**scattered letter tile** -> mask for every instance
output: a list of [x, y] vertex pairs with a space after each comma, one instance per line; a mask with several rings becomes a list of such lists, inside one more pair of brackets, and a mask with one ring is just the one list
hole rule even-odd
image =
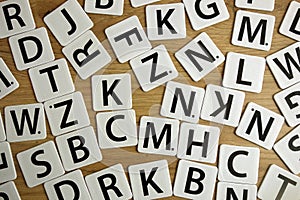
[[242, 110], [245, 97], [245, 93], [215, 85], [207, 84], [206, 91], [202, 108], [201, 119], [210, 121], [230, 126], [234, 127], [238, 126]]
[[0, 142], [7, 140], [6, 139], [6, 134], [3, 122], [2, 117], [1, 111], [0, 113]]
[[185, 69], [192, 79], [197, 82], [209, 73], [218, 66], [224, 62], [225, 58], [221, 51], [218, 48], [211, 39], [206, 33], [202, 33], [199, 35], [185, 46], [175, 53], [177, 59]]
[[15, 168], [14, 161], [12, 155], [10, 144], [7, 142], [0, 142], [0, 179], [0, 183], [3, 183], [9, 181], [15, 180], [17, 177], [16, 169]]
[[33, 104], [19, 105], [13, 106], [9, 106], [5, 107], [5, 122], [7, 133], [7, 141], [12, 142], [17, 142], [37, 140], [45, 139], [47, 135], [46, 127], [46, 123], [43, 104], [39, 103]]
[[130, 0], [132, 7], [136, 8], [137, 7], [138, 7], [152, 3], [160, 1], [161, 0]]
[[78, 74], [82, 79], [86, 79], [111, 62], [111, 57], [99, 41], [95, 35], [92, 31], [88, 31], [82, 35], [77, 39], [67, 46], [62, 49], [63, 53], [67, 58], [74, 68]]
[[269, 51], [271, 47], [274, 27], [275, 23], [275, 17], [270, 15], [263, 14], [251, 12], [240, 10], [238, 10], [236, 14], [233, 33], [232, 38], [232, 44], [234, 45], [256, 49], [260, 50]]
[[257, 184], [258, 179], [260, 152], [259, 148], [227, 145], [222, 144], [220, 148], [219, 161], [219, 169], [218, 180], [222, 181], [235, 183], [252, 184]]
[[197, 87], [176, 82], [171, 81], [167, 83], [164, 95], [162, 106], [160, 112], [162, 116], [173, 118], [193, 123], [197, 123], [199, 120], [201, 110], [202, 102], [204, 97], [205, 91], [203, 88]]
[[97, 0], [85, 0], [85, 3], [84, 8], [87, 13], [99, 14], [112, 15], [120, 16], [123, 14], [124, 4], [124, 0], [120, 0], [116, 1], [112, 0], [105, 1]]
[[286, 13], [279, 29], [279, 32], [284, 35], [298, 41], [300, 41], [300, 32], [299, 28], [300, 12], [300, 3], [296, 1], [291, 1], [290, 5]]
[[123, 147], [133, 146], [137, 145], [137, 135], [136, 118], [136, 114], [134, 110], [122, 110], [124, 111], [102, 112], [98, 113], [96, 116], [98, 133], [98, 137], [99, 147], [102, 149], [116, 148]]
[[243, 200], [241, 199], [248, 200], [257, 200], [257, 186], [255, 185], [239, 184], [224, 182], [218, 182], [217, 191], [216, 200], [224, 200], [225, 196], [228, 199], [238, 199]]
[[265, 1], [259, 0], [235, 0], [235, 6], [240, 8], [253, 9], [267, 11], [273, 11], [275, 6], [275, 0], [263, 0]]
[[45, 23], [62, 46], [65, 46], [81, 35], [85, 32], [93, 27], [93, 22], [85, 12], [77, 0], [69, 0], [64, 3], [54, 10], [43, 19]]
[[56, 136], [88, 126], [90, 123], [89, 117], [85, 103], [81, 92], [77, 92], [70, 94], [48, 101], [44, 103], [45, 108], [49, 124], [51, 129], [51, 133]]
[[120, 22], [109, 27], [105, 31], [106, 35], [120, 63], [124, 63], [138, 56], [139, 55], [144, 53], [152, 48], [151, 44], [149, 41], [137, 16], [132, 16]]
[[144, 54], [133, 59], [130, 62], [131, 67], [135, 74], [143, 91], [147, 92], [173, 79], [178, 76], [178, 72], [165, 46], [164, 45], [160, 45], [145, 53]]
[[157, 154], [164, 155], [175, 156], [177, 152], [178, 139], [179, 129], [179, 121], [177, 120], [164, 118], [160, 118], [143, 116], [140, 121], [138, 151], [144, 153]]
[[55, 58], [46, 28], [42, 27], [37, 29], [36, 29], [29, 32], [23, 33], [9, 38], [9, 42], [12, 53], [15, 63], [17, 69], [21, 71], [21, 70], [25, 70], [36, 66], [41, 65], [54, 60]]
[[172, 196], [172, 188], [167, 160], [161, 160], [157, 161], [129, 166], [128, 169], [132, 188], [133, 198], [136, 199], [141, 199], [146, 200], [163, 198]]
[[18, 82], [2, 58], [0, 58], [0, 99], [1, 99], [8, 95], [14, 91], [18, 88], [19, 88], [19, 84]]
[[261, 57], [253, 56], [242, 54], [230, 52], [227, 55], [223, 81], [223, 86], [234, 89], [236, 89], [250, 92], [259, 93], [262, 91], [264, 75], [265, 70], [266, 62], [265, 58]]
[[32, 188], [43, 183], [60, 176], [64, 174], [65, 172], [59, 157], [57, 150], [53, 141], [49, 141], [17, 154], [17, 158], [22, 172], [28, 187]]
[[0, 185], [0, 197], [1, 197], [5, 200], [21, 200], [21, 198], [14, 182], [13, 181], [9, 181], [11, 182], [8, 182], [4, 184]]

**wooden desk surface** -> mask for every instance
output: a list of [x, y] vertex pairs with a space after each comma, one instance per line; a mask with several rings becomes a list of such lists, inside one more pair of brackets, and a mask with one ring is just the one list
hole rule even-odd
[[[231, 51], [264, 57], [273, 53], [296, 42], [278, 33], [279, 27], [290, 1], [284, 0], [276, 0], [275, 10], [272, 12], [253, 11], [255, 12], [264, 13], [276, 16], [276, 22], [271, 51], [267, 52], [234, 46], [230, 43], [235, 15], [235, 12], [239, 9], [234, 6], [234, 0], [225, 0], [228, 9], [230, 13], [230, 19], [226, 21], [199, 31], [194, 31], [191, 26], [186, 16], [187, 28], [187, 38], [182, 40], [168, 41], [152, 42], [153, 46], [165, 43], [179, 72], [179, 77], [175, 80], [178, 81], [200, 87], [205, 87], [207, 83], [220, 84], [223, 74], [224, 63], [199, 82], [193, 82], [182, 67], [174, 57], [174, 53], [189, 41], [202, 32], [207, 32], [224, 54]], [[114, 57], [114, 62], [104, 69], [99, 71], [97, 74], [126, 73], [132, 74], [133, 106], [137, 114], [137, 124], [141, 116], [146, 115], [158, 116], [161, 103], [164, 91], [164, 86], [160, 87], [149, 92], [145, 93], [140, 89], [137, 81], [134, 76], [128, 63], [120, 64]], [[137, 153], [135, 147], [107, 150], [102, 150], [104, 158], [102, 162], [87, 167], [81, 168], [85, 176], [114, 164], [122, 163], [126, 171], [129, 165], [163, 159], [168, 159], [172, 181], [174, 178], [178, 161], [175, 157], [161, 156]], [[0, 55], [5, 61], [16, 77], [20, 84], [20, 88], [5, 98], [0, 101], [0, 106], [2, 114], [5, 106], [12, 105], [35, 103], [36, 102], [27, 71], [17, 71], [15, 67], [9, 45], [7, 39], [0, 39]], [[131, 6], [129, 0], [125, 0], [124, 14], [120, 16], [97, 15], [89, 14], [95, 25], [92, 29], [99, 39], [111, 51], [104, 33], [104, 29], [132, 15], [138, 15], [143, 26], [146, 27], [145, 18], [145, 7], [133, 8]], [[48, 135], [47, 139], [39, 141], [16, 143], [11, 144], [16, 166], [18, 177], [15, 182], [22, 198], [23, 199], [47, 199], [42, 185], [31, 189], [26, 186], [18, 164], [16, 161], [16, 154], [37, 145], [54, 139], [47, 124]], [[278, 113], [279, 111], [273, 100], [273, 95], [280, 91], [268, 67], [265, 72], [263, 90], [260, 94], [246, 93], [245, 107], [247, 102], [255, 102]], [[30, 1], [37, 27], [46, 27], [43, 21], [43, 17], [64, 2], [64, 0], [30, 0]], [[275, 164], [286, 169], [286, 167], [273, 150], [267, 150], [260, 148], [261, 152], [259, 174], [259, 186], [268, 168], [271, 164]], [[92, 124], [95, 129], [95, 112], [92, 112], [90, 80], [82, 81], [76, 74], [72, 67], [70, 66], [71, 73], [77, 90], [83, 91]], [[238, 137], [234, 133], [235, 129], [230, 127], [218, 125], [222, 130], [220, 144], [226, 144], [258, 147], [258, 146]], [[56, 59], [62, 58], [61, 47], [49, 31], [50, 38]], [[280, 133], [278, 140], [287, 134], [291, 129], [285, 124]], [[182, 0], [162, 0], [156, 4], [169, 3], [177, 3]], [[200, 120], [201, 124], [217, 125], [212, 123]], [[84, 0], [79, 0], [80, 4], [84, 5]], [[178, 199], [180, 198], [172, 197], [168, 199]]]

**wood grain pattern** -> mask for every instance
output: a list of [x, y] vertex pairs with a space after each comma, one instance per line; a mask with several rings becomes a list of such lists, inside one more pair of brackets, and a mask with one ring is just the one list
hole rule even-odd
[[[176, 81], [189, 84], [200, 87], [205, 87], [207, 83], [220, 84], [223, 73], [224, 63], [199, 82], [193, 82], [175, 58], [174, 53], [193, 38], [202, 32], [207, 32], [224, 54], [230, 51], [265, 57], [293, 43], [294, 41], [278, 33], [279, 27], [290, 1], [282, 0], [276, 0], [275, 10], [272, 12], [253, 11], [256, 12], [270, 14], [276, 16], [276, 21], [272, 47], [269, 52], [260, 51], [251, 49], [234, 46], [230, 43], [235, 14], [238, 9], [234, 5], [234, 0], [225, 0], [226, 4], [231, 16], [229, 20], [199, 31], [194, 31], [191, 26], [186, 16], [187, 28], [187, 38], [182, 40], [168, 41], [152, 42], [153, 46], [161, 44], [165, 44], [180, 74]], [[104, 69], [99, 71], [97, 74], [128, 73], [132, 74], [133, 103], [133, 107], [136, 111], [138, 124], [141, 116], [146, 115], [158, 116], [161, 103], [164, 91], [164, 85], [147, 93], [142, 92], [128, 63], [120, 64], [115, 58], [113, 63]], [[129, 165], [162, 159], [168, 159], [171, 176], [173, 182], [176, 171], [178, 160], [172, 157], [152, 155], [137, 153], [135, 147], [107, 150], [102, 150], [104, 158], [102, 162], [86, 167], [82, 168], [84, 175], [93, 173], [113, 164], [122, 163], [126, 172]], [[5, 106], [12, 105], [35, 103], [36, 102], [27, 71], [17, 71], [15, 67], [7, 38], [0, 41], [0, 55], [5, 61], [16, 77], [20, 84], [20, 88], [5, 98], [0, 101], [0, 109], [2, 113]], [[104, 29], [130, 16], [134, 15], [138, 16], [143, 26], [146, 27], [145, 16], [145, 7], [135, 8], [131, 7], [129, 0], [125, 0], [124, 16], [112, 16], [89, 14], [95, 25], [92, 29], [99, 39], [111, 53], [113, 55], [104, 33]], [[41, 185], [31, 189], [26, 186], [18, 164], [16, 161], [16, 154], [37, 145], [54, 139], [47, 124], [48, 135], [47, 139], [39, 141], [16, 143], [11, 144], [17, 170], [18, 177], [15, 182], [23, 200], [32, 199], [47, 199], [43, 186]], [[279, 113], [279, 111], [273, 100], [273, 95], [280, 91], [268, 67], [265, 73], [263, 90], [260, 94], [246, 93], [246, 102], [252, 101], [267, 108]], [[42, 19], [47, 14], [64, 2], [64, 0], [30, 0], [33, 13], [37, 27], [46, 27]], [[72, 67], [70, 66], [71, 73], [77, 90], [81, 91], [84, 95], [92, 124], [95, 129], [95, 112], [92, 111], [91, 98], [90, 79], [82, 81], [76, 74]], [[258, 187], [259, 186], [268, 168], [271, 164], [275, 164], [286, 169], [286, 167], [273, 150], [268, 151], [260, 147], [261, 152]], [[220, 142], [222, 144], [253, 146], [258, 146], [238, 137], [234, 133], [235, 129], [230, 127], [218, 125], [222, 132]], [[51, 43], [57, 59], [63, 57], [61, 50], [62, 48], [50, 32], [49, 32]], [[278, 138], [278, 140], [287, 134], [291, 129], [285, 124]], [[180, 0], [162, 0], [156, 4], [174, 3], [181, 2]], [[217, 125], [200, 120], [199, 123], [204, 124]], [[80, 4], [84, 5], [84, 0], [79, 0]], [[170, 199], [181, 199], [176, 197], [169, 198]]]

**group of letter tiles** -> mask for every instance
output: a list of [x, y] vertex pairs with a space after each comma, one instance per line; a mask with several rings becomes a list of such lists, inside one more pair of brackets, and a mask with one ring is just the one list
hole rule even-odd
[[[124, 0], [115, 1], [85, 0], [84, 10], [76, 0], [68, 0], [44, 17], [45, 24], [63, 47], [62, 52], [83, 80], [91, 77], [93, 109], [100, 112], [96, 115], [98, 139], [90, 123], [88, 113], [81, 93], [76, 91], [65, 59], [55, 59], [46, 28], [36, 28], [28, 0], [8, 0], [0, 3], [0, 38], [8, 38], [17, 70], [28, 70], [38, 104], [10, 106], [5, 108], [5, 129], [0, 117], [0, 184], [0, 198], [16, 200], [20, 198], [13, 180], [17, 177], [9, 142], [19, 142], [46, 138], [45, 118], [47, 117], [56, 142], [50, 141], [17, 154], [17, 159], [28, 187], [34, 187], [43, 183], [49, 199], [132, 199], [154, 199], [175, 196], [192, 199], [212, 199], [217, 178], [218, 180], [216, 200], [243, 199], [283, 200], [300, 199], [300, 156], [300, 127], [296, 128], [275, 144], [276, 140], [285, 120], [292, 128], [300, 124], [299, 104], [300, 86], [300, 43], [298, 42], [265, 58], [229, 52], [226, 58], [223, 86], [207, 85], [205, 89], [171, 81], [179, 75], [165, 46], [161, 45], [152, 48], [150, 41], [186, 38], [185, 9], [193, 29], [199, 30], [228, 19], [229, 15], [224, 0], [215, 0], [205, 3], [198, 0], [183, 0], [183, 3], [148, 5], [146, 9], [147, 35], [144, 31], [137, 16], [130, 17], [106, 29], [105, 33], [120, 63], [129, 62], [143, 90], [147, 92], [166, 83], [166, 87], [161, 109], [161, 115], [168, 118], [144, 116], [140, 119], [139, 137], [137, 137], [136, 115], [132, 107], [131, 78], [129, 74], [93, 75], [113, 60], [91, 30], [93, 23], [86, 13], [114, 15], [123, 15]], [[129, 166], [130, 185], [121, 163], [83, 177], [79, 168], [101, 161], [102, 157], [100, 149], [137, 146], [138, 152], [174, 156], [180, 159], [178, 166], [173, 189], [171, 183], [167, 160], [162, 160]], [[175, 56], [194, 81], [198, 81], [225, 61], [225, 57], [206, 33], [202, 33], [176, 52]], [[240, 10], [236, 14], [232, 40], [234, 45], [268, 51], [271, 46], [275, 20], [275, 16]], [[217, 159], [220, 133], [220, 128], [197, 124], [199, 118], [228, 126], [237, 127], [236, 134], [241, 137], [269, 150], [273, 148], [292, 172], [289, 172], [275, 165], [271, 165], [258, 191], [256, 184], [258, 179], [260, 148], [225, 145], [220, 145], [218, 168], [202, 163], [215, 163]], [[273, 96], [283, 116], [282, 116], [250, 101], [241, 117], [245, 96], [243, 91], [261, 93], [266, 62], [267, 62], [278, 84], [284, 90]], [[281, 24], [279, 32], [300, 42], [300, 3], [292, 1]], [[1, 58], [0, 69], [0, 99], [18, 88], [19, 84]], [[236, 7], [269, 11], [274, 10], [274, 0], [235, 0]], [[159, 1], [160, 0], [131, 0], [132, 7], [137, 7]]]

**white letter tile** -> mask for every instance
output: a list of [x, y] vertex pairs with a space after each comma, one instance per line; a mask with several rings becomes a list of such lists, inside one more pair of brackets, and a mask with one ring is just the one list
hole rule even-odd
[[19, 88], [19, 84], [18, 82], [6, 64], [2, 58], [0, 58], [0, 99], [1, 99], [8, 95], [14, 91], [18, 88]]
[[0, 174], [1, 180], [0, 178], [0, 183], [4, 183], [5, 182], [14, 180], [17, 178], [17, 174], [16, 171], [12, 154], [10, 144], [7, 142], [0, 142]]

